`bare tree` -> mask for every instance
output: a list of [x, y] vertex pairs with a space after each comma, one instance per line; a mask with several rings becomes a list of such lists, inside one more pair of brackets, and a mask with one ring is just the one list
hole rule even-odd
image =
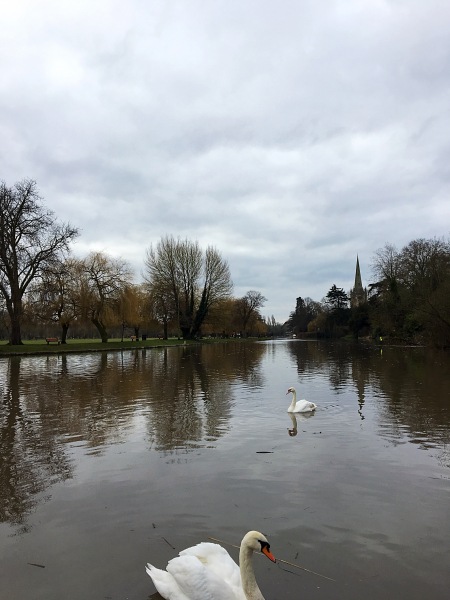
[[93, 252], [81, 263], [79, 293], [79, 301], [82, 312], [93, 324], [98, 330], [103, 344], [108, 341], [107, 327], [117, 320], [117, 307], [121, 293], [131, 282], [132, 274], [130, 266], [124, 260], [111, 258], [100, 252]]
[[267, 300], [260, 292], [253, 290], [249, 290], [244, 296], [236, 301], [236, 307], [237, 319], [243, 332], [245, 333], [250, 322], [259, 314], [259, 310]]
[[450, 244], [440, 239], [425, 239], [421, 238], [412, 241], [406, 246], [402, 250], [399, 256], [402, 283], [409, 289], [414, 291], [420, 295], [426, 295], [433, 291], [440, 285], [443, 280], [448, 278], [450, 249]]
[[147, 285], [148, 291], [148, 300], [151, 317], [159, 324], [163, 326], [163, 338], [168, 340], [168, 333], [170, 323], [175, 324], [177, 329], [179, 332], [178, 314], [176, 308], [176, 304], [173, 303], [172, 286], [164, 287], [155, 283], [154, 285]]
[[209, 246], [204, 254], [201, 250], [198, 243], [166, 236], [159, 241], [156, 248], [150, 247], [147, 251], [145, 263], [147, 282], [156, 294], [162, 290], [166, 296], [167, 311], [175, 311], [178, 316], [180, 329], [184, 339], [194, 338], [200, 331], [202, 325], [209, 312], [214, 305], [231, 294], [232, 284], [228, 265], [215, 248]]
[[128, 327], [134, 329], [134, 334], [138, 339], [141, 326], [145, 320], [145, 312], [148, 302], [148, 298], [142, 285], [126, 284], [120, 292], [117, 302], [116, 310], [120, 321], [122, 333], [122, 340], [123, 342], [125, 328]]
[[399, 253], [394, 245], [386, 243], [384, 247], [377, 250], [372, 261], [372, 271], [378, 281], [384, 280], [391, 282], [397, 280], [400, 269]]
[[399, 337], [418, 339], [429, 338], [437, 345], [448, 346], [450, 338], [449, 298], [450, 282], [450, 243], [442, 239], [425, 239], [421, 238], [412, 241], [397, 252], [392, 245], [386, 244], [384, 248], [376, 252], [372, 265], [374, 273], [382, 280], [372, 285], [372, 310], [371, 317], [372, 323], [377, 329]]
[[78, 234], [78, 230], [68, 224], [58, 224], [55, 220], [53, 213], [43, 207], [34, 180], [22, 180], [9, 189], [4, 182], [0, 182], [0, 291], [3, 295], [10, 320], [10, 344], [22, 344], [21, 333], [21, 323], [23, 315], [23, 298], [31, 283], [42, 277], [43, 272], [69, 248], [69, 244]]
[[44, 321], [61, 325], [61, 343], [65, 345], [70, 325], [80, 317], [79, 294], [79, 283], [80, 261], [70, 257], [61, 261], [55, 261], [43, 273], [41, 279], [31, 286], [30, 298], [34, 315]]

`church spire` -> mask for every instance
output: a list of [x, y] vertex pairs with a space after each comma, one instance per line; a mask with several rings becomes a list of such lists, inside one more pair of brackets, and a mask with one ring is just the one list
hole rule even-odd
[[367, 302], [367, 291], [363, 288], [362, 283], [358, 254], [357, 256], [354, 287], [351, 291], [350, 295], [351, 301], [351, 306], [358, 306], [363, 303]]
[[357, 294], [363, 291], [363, 289], [361, 275], [360, 271], [359, 258], [357, 254], [356, 268], [355, 277], [354, 290]]

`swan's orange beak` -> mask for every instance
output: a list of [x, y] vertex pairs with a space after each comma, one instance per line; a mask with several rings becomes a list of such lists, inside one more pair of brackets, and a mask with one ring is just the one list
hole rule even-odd
[[276, 563], [276, 559], [274, 556], [266, 546], [262, 548], [262, 552], [273, 562]]

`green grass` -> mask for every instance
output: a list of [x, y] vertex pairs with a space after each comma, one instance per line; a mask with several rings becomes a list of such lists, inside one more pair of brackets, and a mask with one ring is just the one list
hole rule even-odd
[[22, 345], [9, 345], [7, 341], [0, 341], [0, 355], [32, 354], [99, 351], [128, 349], [135, 348], [149, 348], [165, 346], [174, 346], [195, 343], [191, 341], [184, 342], [182, 339], [172, 338], [167, 340], [156, 338], [149, 338], [145, 341], [132, 341], [128, 339], [121, 340], [117, 338], [112, 338], [106, 343], [102, 343], [100, 339], [69, 339], [66, 344], [46, 343], [45, 339], [37, 340], [24, 340]]

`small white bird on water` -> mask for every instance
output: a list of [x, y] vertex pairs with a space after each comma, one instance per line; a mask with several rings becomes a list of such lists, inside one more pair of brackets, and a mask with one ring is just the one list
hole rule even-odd
[[276, 562], [267, 539], [262, 533], [255, 531], [250, 531], [243, 538], [240, 546], [239, 561], [239, 567], [224, 548], [217, 544], [211, 543], [202, 543], [179, 552], [179, 556], [169, 561], [166, 572], [147, 563], [146, 569], [160, 595], [167, 600], [265, 600], [257, 584], [253, 570], [252, 557], [254, 550], [264, 553], [271, 561]]
[[297, 401], [296, 396], [296, 391], [294, 387], [290, 387], [287, 391], [286, 394], [292, 393], [293, 396], [292, 401], [287, 411], [287, 412], [292, 413], [310, 412], [314, 411], [317, 407], [315, 403], [308, 401], [304, 399]]

